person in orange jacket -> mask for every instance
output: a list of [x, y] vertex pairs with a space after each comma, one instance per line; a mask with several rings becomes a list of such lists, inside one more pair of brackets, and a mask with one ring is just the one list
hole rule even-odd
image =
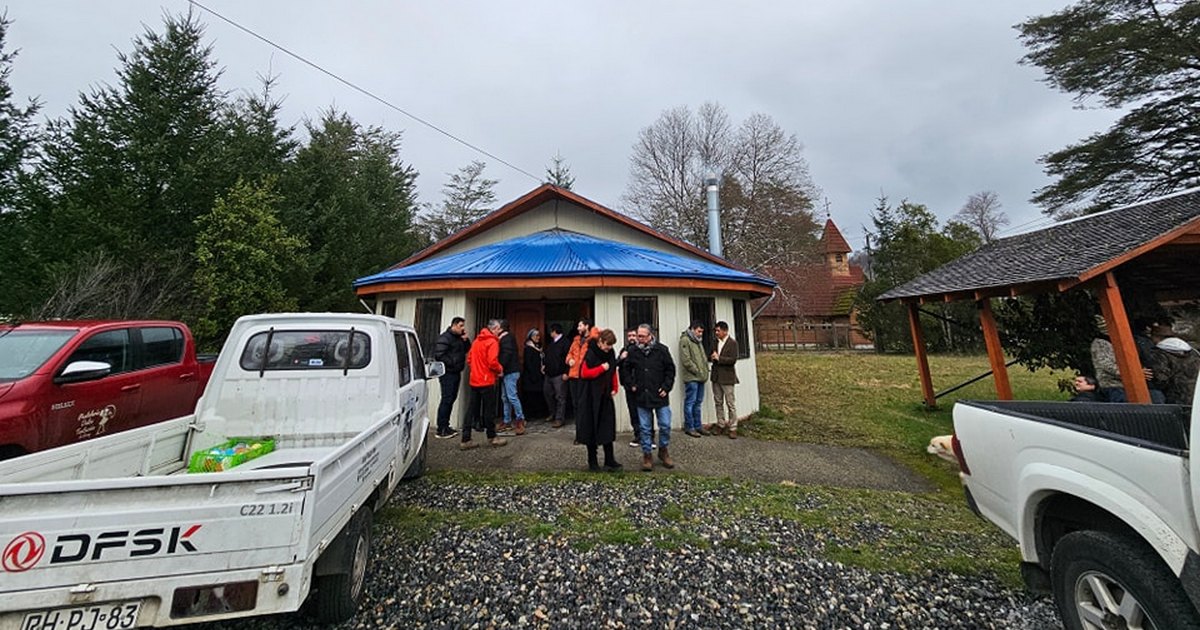
[[503, 438], [497, 437], [493, 421], [495, 417], [497, 400], [496, 383], [503, 370], [499, 360], [499, 342], [498, 335], [501, 329], [501, 323], [493, 318], [478, 334], [467, 355], [467, 364], [470, 370], [469, 384], [471, 388], [471, 399], [461, 435], [460, 450], [475, 449], [479, 444], [471, 440], [471, 431], [482, 427], [485, 431], [489, 442], [493, 447], [504, 446], [508, 442]]
[[[599, 336], [600, 330], [594, 326], [592, 320], [584, 318], [577, 321], [577, 334], [572, 341], [567, 354], [566, 360], [568, 371], [563, 380], [566, 380], [576, 418], [578, 418], [580, 401], [582, 400], [584, 385], [581, 380], [580, 372], [583, 366], [583, 361], [588, 348], [588, 344]], [[557, 428], [562, 426], [562, 422], [554, 422], [551, 426]]]

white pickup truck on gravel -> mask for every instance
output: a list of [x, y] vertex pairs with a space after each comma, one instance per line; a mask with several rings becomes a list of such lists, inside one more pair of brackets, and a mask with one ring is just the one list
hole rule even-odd
[[[0, 630], [113, 630], [147, 626], [166, 626], [300, 610], [303, 603], [318, 621], [335, 622], [352, 617], [364, 593], [373, 511], [384, 504], [401, 478], [423, 472], [428, 424], [426, 380], [443, 371], [440, 362], [425, 363], [414, 330], [385, 317], [345, 314], [277, 314], [242, 317], [233, 327], [194, 415], [0, 462]], [[219, 472], [194, 472], [220, 459], [213, 449], [233, 439], [259, 449], [270, 443], [274, 450], [243, 462], [225, 460]]]
[[1190, 444], [1200, 427], [1195, 417], [1196, 406], [1066, 402], [994, 402], [960, 401], [954, 408], [955, 445], [969, 506], [1019, 541], [1024, 581], [1035, 591], [1051, 591], [1067, 629], [1178, 630], [1200, 628], [1200, 528], [1198, 522], [1200, 471], [1190, 461]]

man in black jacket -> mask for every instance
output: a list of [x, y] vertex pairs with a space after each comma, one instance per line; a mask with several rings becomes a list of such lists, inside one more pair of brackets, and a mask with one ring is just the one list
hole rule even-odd
[[[629, 358], [630, 353], [637, 348], [637, 328], [630, 328], [626, 333], [626, 343], [619, 356], [618, 363], [618, 374], [621, 385], [625, 388], [625, 400], [634, 437], [629, 446], [633, 448], [641, 447], [640, 433], [640, 423], [637, 404], [636, 390], [633, 386], [633, 378]], [[652, 428], [651, 437], [652, 448], [658, 448], [654, 438], [655, 434]]]
[[549, 326], [549, 336], [545, 343], [542, 368], [544, 377], [543, 390], [551, 417], [551, 426], [555, 428], [563, 426], [565, 418], [566, 404], [566, 389], [564, 378], [567, 368], [565, 360], [568, 348], [568, 344], [561, 325], [554, 323]]
[[501, 382], [501, 399], [503, 403], [503, 423], [497, 427], [497, 433], [523, 435], [525, 431], [525, 421], [524, 412], [519, 397], [518, 386], [521, 369], [521, 365], [516, 337], [511, 332], [508, 320], [500, 320], [502, 328], [499, 346], [499, 361], [503, 369], [503, 376]]
[[636, 395], [640, 427], [639, 432], [643, 454], [642, 471], [653, 470], [652, 445], [652, 430], [654, 417], [657, 416], [659, 457], [664, 467], [675, 468], [669, 453], [671, 414], [669, 395], [674, 383], [676, 370], [668, 348], [657, 340], [649, 323], [638, 326], [636, 337], [636, 347], [627, 355], [628, 368]]
[[460, 388], [461, 376], [466, 364], [466, 356], [470, 346], [470, 341], [465, 329], [465, 320], [461, 317], [453, 317], [451, 325], [436, 339], [432, 358], [443, 363], [445, 367], [445, 374], [439, 378], [441, 397], [437, 412], [436, 429], [435, 437], [441, 439], [454, 437], [459, 433], [450, 427], [450, 416]]

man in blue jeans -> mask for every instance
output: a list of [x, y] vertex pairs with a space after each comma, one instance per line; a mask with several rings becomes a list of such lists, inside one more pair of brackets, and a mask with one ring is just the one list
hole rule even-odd
[[461, 317], [454, 317], [450, 325], [436, 340], [432, 357], [445, 365], [445, 374], [439, 378], [441, 396], [437, 412], [435, 437], [440, 439], [451, 438], [459, 433], [450, 427], [451, 412], [460, 390], [461, 376], [466, 364], [466, 357], [470, 347], [470, 341], [465, 329], [465, 320]]
[[643, 456], [642, 471], [653, 471], [652, 442], [652, 428], [657, 415], [659, 458], [665, 468], [675, 468], [669, 453], [671, 418], [669, 396], [675, 377], [675, 366], [668, 348], [657, 341], [650, 324], [642, 324], [637, 328], [636, 345], [628, 354], [629, 372], [632, 377], [640, 425], [640, 437]]
[[698, 321], [693, 321], [690, 327], [680, 335], [680, 379], [684, 384], [684, 433], [697, 438], [701, 437], [703, 404], [705, 387], [709, 377], [709, 359], [703, 347], [704, 325]]
[[499, 361], [503, 369], [502, 388], [501, 399], [503, 403], [503, 423], [497, 427], [497, 432], [503, 434], [515, 433], [522, 436], [525, 432], [525, 417], [518, 393], [518, 383], [522, 367], [518, 353], [516, 337], [511, 334], [509, 320], [500, 320], [502, 330], [499, 343]]

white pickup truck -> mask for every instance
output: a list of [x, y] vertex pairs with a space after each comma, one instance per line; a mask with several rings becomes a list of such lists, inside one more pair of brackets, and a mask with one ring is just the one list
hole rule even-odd
[[1200, 531], [1198, 527], [1200, 472], [1190, 461], [1189, 446], [1200, 426], [1193, 414], [1194, 406], [1066, 402], [994, 402], [960, 401], [954, 408], [955, 444], [969, 506], [1019, 541], [1023, 577], [1032, 590], [1052, 593], [1067, 629], [1143, 629], [1172, 630], [1200, 628]]
[[[362, 598], [367, 571], [373, 510], [383, 505], [401, 478], [423, 472], [428, 421], [426, 379], [439, 375], [441, 363], [426, 364], [413, 329], [379, 316], [343, 314], [279, 314], [242, 317], [233, 327], [194, 415], [0, 462], [0, 630], [112, 630], [146, 626], [166, 626], [299, 610], [306, 600], [318, 621], [337, 622], [352, 616]], [[232, 438], [275, 445], [273, 451], [218, 472], [188, 472], [192, 454], [204, 454]]]

